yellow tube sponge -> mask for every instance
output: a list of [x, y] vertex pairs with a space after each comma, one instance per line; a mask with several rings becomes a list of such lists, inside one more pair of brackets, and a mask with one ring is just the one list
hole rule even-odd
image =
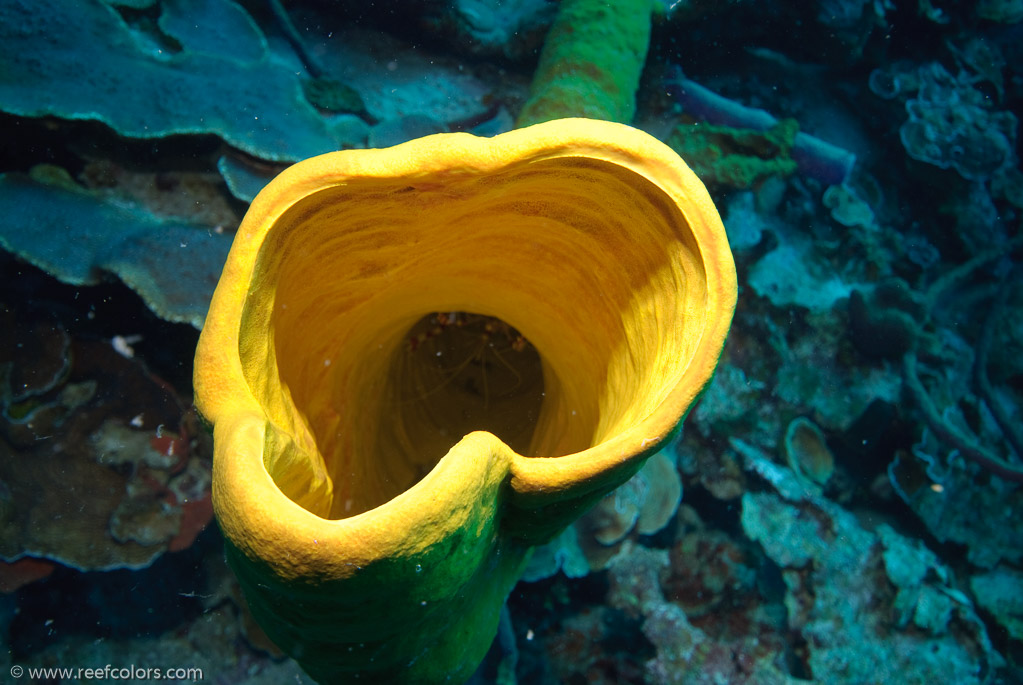
[[340, 151], [306, 160], [284, 171], [257, 196], [238, 231], [201, 334], [195, 362], [196, 405], [215, 430], [214, 503], [230, 559], [255, 616], [272, 639], [321, 682], [457, 682], [471, 675], [496, 633], [499, 612], [533, 545], [545, 542], [632, 474], [670, 435], [714, 372], [737, 299], [734, 266], [721, 221], [703, 185], [674, 152], [653, 138], [623, 124], [564, 118], [485, 139], [462, 133], [433, 135], [387, 149]]

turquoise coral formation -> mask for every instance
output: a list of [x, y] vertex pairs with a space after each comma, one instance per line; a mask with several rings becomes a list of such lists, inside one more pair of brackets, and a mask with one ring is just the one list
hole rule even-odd
[[900, 139], [911, 157], [945, 169], [954, 168], [964, 179], [978, 181], [987, 180], [997, 173], [1016, 165], [1015, 149], [1018, 122], [1014, 113], [990, 109], [988, 98], [978, 90], [952, 76], [938, 63], [920, 69], [920, 87], [916, 97], [907, 100], [906, 107], [909, 118], [900, 129]]
[[150, 307], [165, 319], [201, 327], [211, 295], [230, 244], [230, 235], [214, 232], [212, 228], [178, 221], [160, 219], [140, 208], [105, 201], [83, 189], [39, 181], [25, 175], [5, 174], [0, 177], [0, 213], [6, 218], [0, 228], [0, 246], [55, 275], [66, 284], [98, 284], [106, 273], [115, 275], [140, 294]]
[[[240, 9], [228, 0], [199, 3], [197, 8], [220, 13], [221, 20], [244, 24], [247, 36], [231, 31], [232, 41], [217, 40], [207, 29], [218, 17], [193, 17], [184, 23], [176, 13], [166, 15], [168, 24], [185, 50], [172, 49], [131, 28], [114, 9], [97, 0], [68, 3], [55, 0], [3, 0], [0, 4], [0, 58], [6, 67], [0, 72], [0, 111], [27, 117], [52, 116], [100, 121], [125, 136], [141, 138], [165, 137], [174, 134], [212, 134], [240, 149], [268, 160], [294, 161], [335, 149], [336, 144], [325, 123], [303, 97], [296, 71], [267, 53], [248, 59], [261, 39], [250, 24], [239, 17]], [[94, 55], [82, 54], [83, 46], [94, 46]]]

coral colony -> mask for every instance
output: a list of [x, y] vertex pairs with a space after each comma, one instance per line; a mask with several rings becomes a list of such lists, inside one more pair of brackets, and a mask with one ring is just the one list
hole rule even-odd
[[[34, 668], [130, 669], [181, 667], [214, 682], [652, 683], [1006, 683], [1023, 681], [1023, 243], [1018, 111], [1023, 110], [1023, 1], [885, 0], [409, 0], [398, 4], [311, 0], [0, 0], [0, 587], [1, 671], [51, 683], [76, 677]], [[669, 174], [680, 157], [698, 179], [682, 193]], [[342, 626], [316, 613], [327, 605], [350, 612]], [[446, 471], [448, 449], [473, 466]], [[699, 324], [708, 327], [718, 344], [700, 348]], [[384, 519], [401, 505], [420, 518]]]

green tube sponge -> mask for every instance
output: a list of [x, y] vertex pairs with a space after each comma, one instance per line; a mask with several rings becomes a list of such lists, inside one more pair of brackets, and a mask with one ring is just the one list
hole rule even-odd
[[626, 123], [632, 120], [635, 110], [635, 95], [647, 53], [653, 4], [652, 0], [619, 0], [615, 2], [600, 0], [563, 0], [545, 42], [534, 78], [529, 99], [519, 114], [517, 126], [521, 127], [563, 117], [584, 117]]

